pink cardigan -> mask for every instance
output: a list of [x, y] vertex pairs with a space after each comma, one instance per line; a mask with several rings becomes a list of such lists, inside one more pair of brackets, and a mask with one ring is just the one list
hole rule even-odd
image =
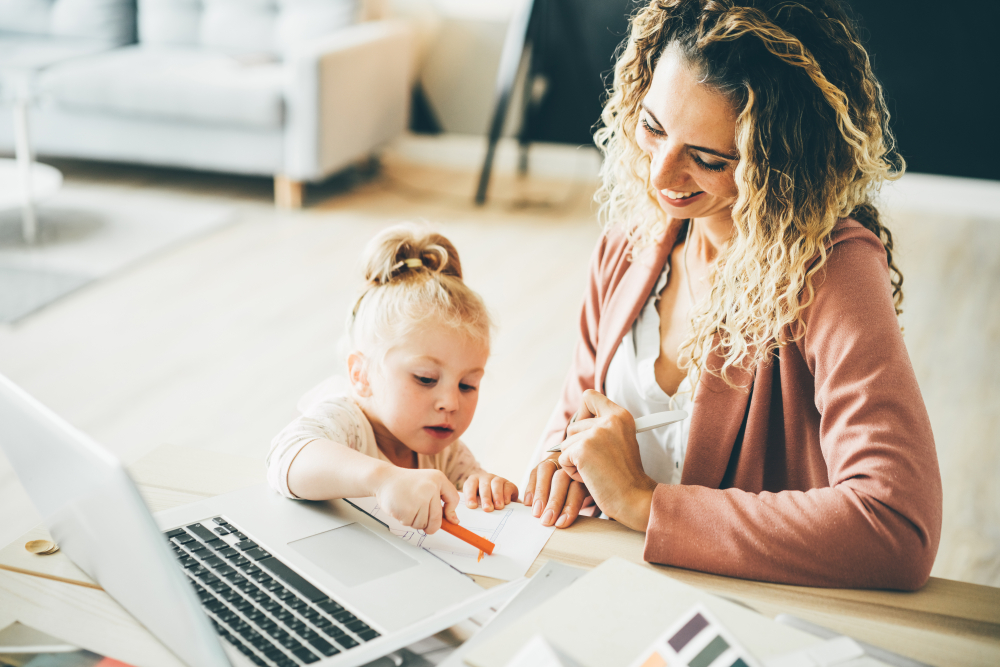
[[[878, 238], [853, 219], [840, 222], [833, 235], [828, 262], [818, 277], [815, 301], [805, 312], [806, 335], [780, 350], [776, 359], [734, 379], [752, 391], [732, 390], [718, 378], [704, 372], [696, 393], [681, 485], [658, 485], [654, 494], [643, 557], [648, 561], [742, 578], [812, 586], [917, 589], [927, 581], [938, 548], [942, 515], [942, 487], [931, 427], [894, 311], [885, 252]], [[674, 220], [656, 246], [628, 260], [630, 247], [622, 233], [604, 234], [592, 258], [589, 287], [580, 319], [581, 336], [559, 405], [548, 426], [544, 445], [558, 444], [585, 388], [602, 387], [612, 357], [642, 308], [674, 246], [683, 221]]]

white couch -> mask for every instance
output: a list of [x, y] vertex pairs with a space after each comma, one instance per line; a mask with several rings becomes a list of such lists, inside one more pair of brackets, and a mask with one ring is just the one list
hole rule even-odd
[[[406, 24], [370, 17], [371, 9], [360, 0], [138, 0], [137, 43], [62, 62], [44, 70], [36, 79], [41, 101], [31, 112], [31, 135], [37, 154], [185, 167], [197, 169], [274, 176], [278, 204], [300, 206], [304, 182], [318, 181], [373, 152], [403, 131], [408, 119], [415, 41]], [[61, 5], [128, 6], [120, 0], [0, 0], [0, 17], [6, 5]], [[13, 131], [8, 108], [0, 111], [0, 151], [13, 146]], [[2, 65], [4, 35], [0, 31], [0, 69]]]

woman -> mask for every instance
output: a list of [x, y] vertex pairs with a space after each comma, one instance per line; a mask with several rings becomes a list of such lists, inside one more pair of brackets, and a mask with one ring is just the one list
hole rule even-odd
[[[581, 321], [582, 337], [559, 405], [542, 442], [543, 451], [565, 439], [563, 450], [539, 462], [531, 474], [525, 500], [546, 525], [568, 526], [590, 504], [646, 536], [646, 561], [752, 579], [817, 586], [917, 589], [926, 582], [937, 550], [941, 519], [941, 485], [931, 429], [898, 324], [902, 277], [892, 260], [892, 238], [871, 201], [882, 182], [900, 176], [904, 163], [894, 152], [885, 103], [853, 25], [835, 0], [655, 0], [635, 16], [596, 141], [605, 153], [601, 198], [606, 230], [595, 252]], [[680, 407], [691, 413], [687, 421], [636, 437], [632, 415]]]

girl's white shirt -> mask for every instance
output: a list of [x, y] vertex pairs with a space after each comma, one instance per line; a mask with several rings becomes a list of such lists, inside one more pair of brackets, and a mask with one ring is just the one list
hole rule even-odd
[[611, 361], [605, 380], [606, 397], [618, 405], [625, 408], [636, 418], [653, 413], [669, 410], [685, 410], [689, 416], [682, 421], [636, 435], [644, 471], [658, 483], [679, 484], [683, 470], [692, 410], [692, 392], [689, 378], [685, 377], [674, 396], [668, 395], [658, 384], [655, 377], [654, 364], [660, 353], [660, 320], [657, 304], [669, 277], [670, 264], [666, 262], [663, 272], [633, 326], [626, 334]]
[[[297, 498], [289, 489], [287, 479], [289, 467], [300, 451], [310, 442], [323, 439], [343, 445], [374, 458], [391, 463], [378, 447], [371, 424], [351, 395], [346, 378], [329, 378], [305, 394], [297, 405], [301, 415], [289, 424], [273, 439], [266, 463], [268, 484], [285, 497]], [[469, 475], [482, 470], [472, 453], [461, 441], [456, 441], [437, 454], [432, 456], [417, 454], [418, 469], [438, 469], [460, 489]]]

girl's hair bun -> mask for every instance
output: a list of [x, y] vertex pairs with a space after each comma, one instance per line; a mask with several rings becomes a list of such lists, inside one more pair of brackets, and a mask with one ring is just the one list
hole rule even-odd
[[405, 280], [423, 271], [429, 271], [462, 279], [461, 265], [457, 250], [447, 238], [415, 223], [403, 223], [385, 230], [372, 239], [366, 249], [364, 257], [364, 277], [370, 285], [385, 285], [398, 280]]
[[428, 322], [457, 329], [489, 347], [491, 318], [481, 298], [464, 283], [458, 252], [448, 239], [425, 226], [412, 223], [403, 223], [384, 230], [370, 241], [364, 253], [363, 263], [366, 286], [346, 321], [350, 346], [377, 363], [391, 346]]

